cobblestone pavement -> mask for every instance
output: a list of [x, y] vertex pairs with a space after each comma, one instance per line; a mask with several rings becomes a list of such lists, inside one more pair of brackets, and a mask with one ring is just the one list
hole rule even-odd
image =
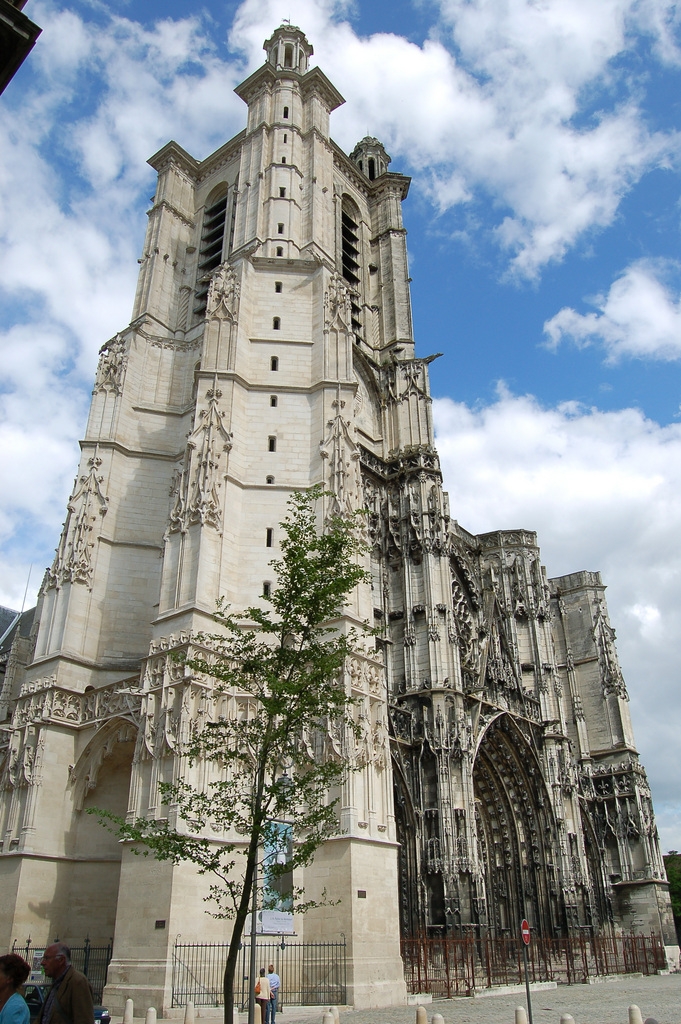
[[[622, 978], [591, 985], [560, 985], [555, 989], [532, 992], [533, 1024], [559, 1024], [561, 1014], [571, 1013], [576, 1024], [627, 1024], [629, 1004], [639, 1005], [644, 1021], [651, 1016], [661, 1024], [681, 1024], [681, 975]], [[446, 1024], [514, 1024], [515, 1006], [525, 1006], [525, 990], [516, 993], [480, 998], [459, 998], [448, 1000], [436, 1000], [426, 1006], [429, 1022], [434, 1013], [441, 1013]], [[374, 1010], [341, 1010], [341, 1024], [415, 1024], [416, 1007], [394, 1007]], [[300, 1010], [293, 1007], [277, 1015], [277, 1024], [321, 1024], [323, 1008], [319, 1008], [315, 1013], [311, 1007]]]

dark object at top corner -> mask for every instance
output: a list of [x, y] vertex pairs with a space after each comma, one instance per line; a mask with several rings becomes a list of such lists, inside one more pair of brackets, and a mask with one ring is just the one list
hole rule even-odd
[[14, 76], [30, 52], [42, 30], [21, 12], [27, 0], [0, 0], [0, 95]]

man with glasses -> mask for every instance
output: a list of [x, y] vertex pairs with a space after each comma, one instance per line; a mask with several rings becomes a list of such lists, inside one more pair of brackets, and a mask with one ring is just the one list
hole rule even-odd
[[86, 976], [75, 970], [70, 962], [70, 948], [63, 943], [58, 942], [46, 947], [41, 963], [46, 976], [52, 979], [52, 986], [40, 1013], [37, 1024], [94, 1024], [93, 996]]

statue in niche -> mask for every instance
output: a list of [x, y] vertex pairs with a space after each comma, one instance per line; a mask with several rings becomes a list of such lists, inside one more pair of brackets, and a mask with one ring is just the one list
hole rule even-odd
[[330, 276], [328, 288], [324, 295], [325, 313], [325, 320], [328, 327], [338, 318], [344, 328], [348, 329], [351, 323], [350, 293], [342, 278], [337, 272]]
[[233, 319], [236, 314], [236, 307], [239, 294], [239, 287], [235, 271], [228, 265], [222, 264], [216, 271], [210, 281], [206, 305], [207, 316], [221, 316]]
[[105, 392], [121, 395], [124, 372], [126, 363], [125, 352], [126, 348], [124, 339], [120, 334], [116, 334], [113, 338], [108, 341], [100, 348], [99, 353], [100, 358], [97, 370], [93, 394]]

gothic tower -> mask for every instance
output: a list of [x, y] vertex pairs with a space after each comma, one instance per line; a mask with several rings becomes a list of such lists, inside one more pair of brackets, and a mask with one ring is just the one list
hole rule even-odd
[[[512, 934], [524, 915], [540, 935], [557, 937], [580, 929], [657, 931], [671, 944], [671, 914], [645, 773], [639, 763], [600, 576], [588, 572], [547, 580], [534, 534], [521, 529], [473, 536], [451, 518], [433, 439], [428, 358], [415, 356], [402, 209], [410, 179], [392, 171], [382, 143], [365, 137], [348, 158], [329, 136], [329, 116], [344, 100], [318, 67], [309, 67], [312, 48], [299, 28], [283, 24], [265, 44], [267, 62], [235, 90], [247, 106], [247, 128], [201, 162], [171, 141], [149, 161], [157, 174], [131, 324], [102, 347], [81, 461], [56, 556], [43, 584], [32, 639], [8, 666], [0, 702], [8, 718], [2, 782], [0, 877], [4, 947], [15, 938], [115, 940], [106, 1000], [117, 1011], [128, 993], [162, 1011], [170, 1006], [173, 941], [225, 940], [230, 928], [203, 913], [204, 883], [187, 864], [173, 866], [133, 857], [84, 813], [91, 806], [158, 817], [172, 812], [160, 802], [159, 785], [184, 770], [179, 749], [192, 724], [216, 712], [209, 691], [174, 659], [211, 620], [220, 596], [236, 609], [257, 603], [274, 583], [269, 565], [291, 491], [323, 482], [335, 511], [367, 507], [372, 583], [357, 589], [342, 625], [370, 621], [379, 635], [347, 665], [347, 685], [358, 699], [354, 771], [342, 794], [337, 837], [324, 845], [301, 880], [312, 897], [325, 887], [341, 903], [295, 921], [305, 940], [348, 938], [350, 1000], [357, 1006], [390, 1004], [404, 998], [399, 935]], [[329, 750], [344, 739], [328, 733]]]

